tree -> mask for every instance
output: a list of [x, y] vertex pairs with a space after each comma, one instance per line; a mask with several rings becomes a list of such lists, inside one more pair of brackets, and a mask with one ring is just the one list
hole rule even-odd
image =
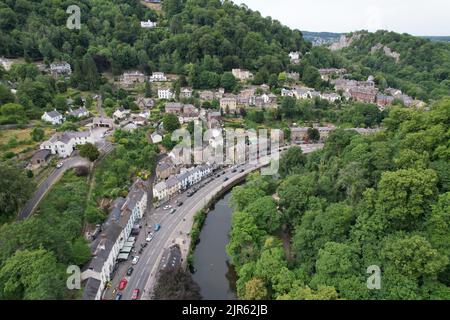
[[15, 97], [14, 96], [8, 88], [2, 84], [0, 84], [0, 106], [7, 103], [11, 103], [15, 101]]
[[313, 128], [308, 128], [307, 132], [308, 140], [314, 143], [318, 142], [320, 139], [320, 134], [318, 130], [319, 129]]
[[158, 300], [201, 300], [200, 288], [194, 281], [191, 274], [182, 270], [163, 270], [160, 275], [154, 291], [153, 299]]
[[76, 238], [71, 245], [71, 259], [73, 263], [79, 266], [81, 266], [87, 262], [89, 261], [89, 260], [92, 256], [92, 254], [87, 242], [84, 238]]
[[38, 141], [42, 141], [45, 135], [45, 133], [43, 129], [39, 128], [33, 128], [33, 129], [30, 134], [31, 138], [32, 136], [33, 141], [40, 142]]
[[420, 218], [431, 211], [431, 204], [436, 198], [437, 189], [436, 186], [437, 179], [436, 174], [433, 170], [428, 170], [403, 169], [393, 172], [384, 172], [379, 183], [377, 204], [378, 208], [377, 212], [388, 220], [390, 227], [397, 230], [401, 229], [414, 227]]
[[168, 113], [170, 114], [165, 114], [163, 118], [163, 124], [164, 128], [167, 132], [171, 133], [177, 129], [179, 129], [181, 126], [178, 117], [174, 114], [172, 114]]
[[78, 177], [87, 176], [89, 173], [89, 167], [85, 166], [77, 166], [75, 169], [75, 173]]
[[273, 233], [281, 227], [281, 214], [278, 212], [276, 203], [271, 196], [265, 196], [267, 197], [258, 198], [246, 206], [245, 211], [253, 215], [257, 224], [258, 228], [266, 231], [269, 233]]
[[152, 92], [151, 83], [147, 81], [145, 84], [145, 97], [147, 98], [151, 98], [152, 94]]
[[401, 235], [386, 238], [382, 251], [380, 252], [381, 256], [384, 260], [386, 269], [390, 269], [394, 272], [415, 279], [425, 276], [430, 276], [434, 277], [445, 268], [449, 261], [447, 257], [442, 255], [436, 249], [432, 248], [431, 244], [423, 237], [416, 235], [403, 237]]
[[281, 156], [280, 163], [280, 175], [283, 177], [287, 176], [296, 172], [299, 172], [303, 167], [305, 163], [305, 157], [300, 147], [295, 146], [290, 148]]
[[28, 178], [23, 170], [13, 166], [4, 164], [0, 164], [0, 217], [9, 217], [17, 213], [20, 208], [29, 198], [34, 189], [34, 182]]
[[221, 86], [228, 92], [232, 92], [236, 87], [237, 83], [236, 79], [232, 73], [230, 72], [226, 72], [222, 75], [221, 80]]
[[100, 153], [96, 146], [90, 143], [85, 143], [87, 144], [82, 145], [79, 147], [80, 155], [83, 157], [88, 159], [93, 162], [94, 161], [100, 156]]
[[0, 298], [7, 300], [14, 299], [36, 300], [55, 299], [62, 299], [64, 290], [64, 275], [61, 268], [57, 264], [56, 258], [53, 253], [41, 248], [36, 250], [28, 250], [18, 251], [3, 264], [0, 270]]
[[253, 279], [246, 283], [245, 286], [245, 294], [243, 298], [243, 299], [248, 300], [264, 300], [268, 298], [268, 294], [267, 289], [264, 283], [265, 282], [260, 279], [256, 278], [253, 278]]

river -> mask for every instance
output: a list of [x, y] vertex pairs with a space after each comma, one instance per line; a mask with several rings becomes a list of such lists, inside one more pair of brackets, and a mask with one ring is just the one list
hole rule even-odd
[[228, 204], [232, 193], [228, 193], [216, 203], [214, 209], [208, 213], [200, 235], [200, 241], [197, 246], [194, 253], [195, 258], [194, 263], [195, 272], [192, 277], [200, 287], [202, 296], [204, 300], [232, 300], [237, 299], [236, 295], [235, 284], [236, 278], [233, 267], [230, 264], [230, 259], [227, 254], [225, 248], [229, 241], [229, 232], [231, 228], [232, 209]]

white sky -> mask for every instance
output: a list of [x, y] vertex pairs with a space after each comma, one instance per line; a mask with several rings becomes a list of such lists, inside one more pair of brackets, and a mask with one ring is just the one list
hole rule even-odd
[[233, 0], [236, 4], [245, 3], [250, 9], [258, 11], [264, 16], [269, 16], [292, 28], [309, 31], [347, 32], [365, 29], [371, 31], [382, 29], [402, 33], [404, 32], [419, 36], [450, 36], [450, 0], [318, 0]]

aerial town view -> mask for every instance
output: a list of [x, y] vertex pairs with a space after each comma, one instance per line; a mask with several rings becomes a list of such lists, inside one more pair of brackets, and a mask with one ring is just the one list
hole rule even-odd
[[[417, 1], [341, 1], [169, 0], [82, 0], [64, 1], [0, 0], [0, 300], [112, 300], [109, 305], [124, 303], [116, 300], [191, 301], [181, 315], [217, 315], [228, 310], [196, 309], [196, 302], [226, 300], [232, 305], [242, 300], [256, 308], [258, 315], [268, 315], [271, 301], [281, 305], [289, 300], [450, 300], [450, 3], [442, 0]], [[235, 308], [232, 313], [249, 315], [252, 309]], [[397, 18], [404, 13], [409, 20]]]

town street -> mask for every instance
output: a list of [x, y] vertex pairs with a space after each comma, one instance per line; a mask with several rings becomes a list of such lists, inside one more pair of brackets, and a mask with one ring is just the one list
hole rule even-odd
[[[150, 231], [155, 235], [153, 239], [144, 249], [142, 255], [136, 254], [140, 256], [139, 262], [134, 267], [133, 274], [129, 277], [126, 276], [126, 271], [131, 265], [131, 259], [125, 262], [121, 263], [112, 280], [112, 288], [106, 292], [104, 299], [114, 299], [114, 288], [117, 288], [121, 279], [127, 278], [128, 282], [126, 287], [123, 291], [122, 299], [129, 300], [132, 296], [133, 289], [140, 289], [141, 293], [141, 299], [149, 299], [154, 286], [156, 282], [156, 277], [160, 261], [165, 250], [175, 243], [179, 244], [182, 251], [182, 258], [186, 259], [190, 242], [190, 238], [189, 233], [191, 229], [195, 213], [204, 207], [217, 193], [221, 189], [246, 175], [251, 172], [267, 164], [268, 162], [256, 165], [245, 164], [237, 168], [236, 172], [233, 173], [231, 168], [217, 172], [212, 175], [204, 181], [200, 182], [197, 186], [203, 186], [189, 198], [185, 192], [156, 209], [147, 210], [147, 214], [143, 218], [141, 222], [142, 228], [135, 244], [135, 249], [138, 251], [144, 241]], [[323, 147], [321, 143], [316, 145], [305, 145], [301, 146], [304, 153], [309, 153], [317, 150]], [[163, 207], [169, 203], [177, 211], [173, 214], [168, 213], [171, 210], [164, 210]], [[161, 224], [161, 229], [156, 232], [153, 229], [156, 223]], [[182, 201], [183, 205], [179, 208], [175, 203], [176, 199]], [[221, 172], [225, 172], [218, 177], [217, 177]], [[244, 172], [240, 172], [243, 168]], [[228, 178], [226, 182], [224, 178]]]

